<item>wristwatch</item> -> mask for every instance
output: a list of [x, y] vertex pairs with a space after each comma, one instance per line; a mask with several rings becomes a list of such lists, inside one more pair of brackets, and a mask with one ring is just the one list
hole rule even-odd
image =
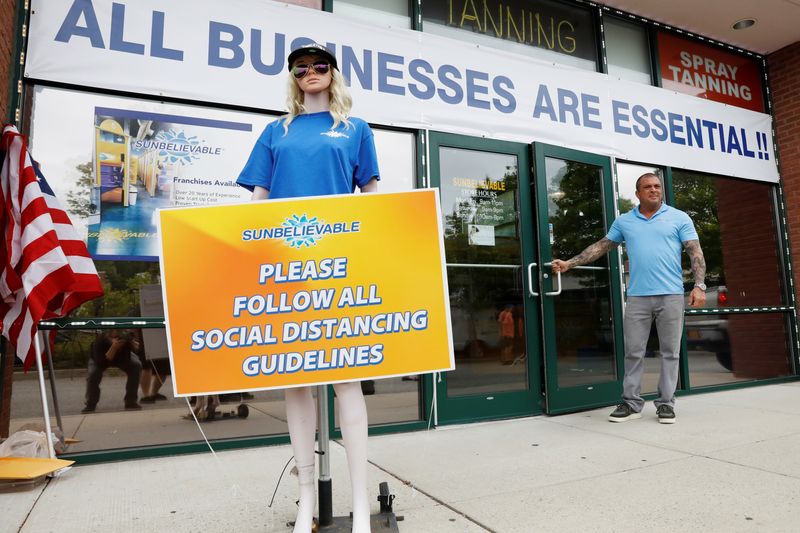
[[705, 292], [707, 289], [707, 287], [705, 283], [697, 283], [693, 286]]

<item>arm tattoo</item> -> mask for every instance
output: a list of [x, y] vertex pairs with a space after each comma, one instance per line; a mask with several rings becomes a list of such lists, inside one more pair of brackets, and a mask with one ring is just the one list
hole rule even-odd
[[689, 255], [691, 262], [691, 268], [694, 275], [695, 283], [703, 283], [705, 279], [706, 269], [706, 265], [702, 249], [698, 240], [690, 240], [683, 243], [688, 255]]
[[613, 241], [605, 237], [589, 246], [580, 253], [567, 261], [571, 267], [578, 266], [593, 262], [610, 250], [619, 246], [619, 243]]

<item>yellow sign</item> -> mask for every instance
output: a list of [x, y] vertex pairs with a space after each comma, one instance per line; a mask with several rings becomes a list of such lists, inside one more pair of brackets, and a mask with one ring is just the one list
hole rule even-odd
[[454, 368], [438, 191], [431, 189], [403, 193], [348, 195], [254, 202], [230, 205], [160, 210], [161, 266], [173, 382], [176, 396], [277, 388], [417, 374]]
[[50, 473], [72, 465], [74, 461], [44, 458], [12, 457], [2, 457], [0, 460], [0, 479], [4, 480], [33, 479]]

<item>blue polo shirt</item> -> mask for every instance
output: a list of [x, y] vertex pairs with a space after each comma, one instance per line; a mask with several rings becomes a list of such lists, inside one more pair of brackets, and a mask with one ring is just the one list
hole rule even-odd
[[344, 122], [332, 130], [333, 118], [328, 111], [295, 116], [286, 134], [282, 118], [268, 124], [256, 143], [246, 164], [236, 182], [251, 191], [257, 185], [270, 191], [270, 199], [302, 197], [352, 193], [358, 187], [366, 185], [373, 177], [380, 179], [372, 131], [366, 121], [349, 116], [349, 128]]
[[625, 242], [629, 260], [630, 278], [627, 294], [631, 296], [647, 296], [684, 294], [681, 260], [682, 242], [699, 239], [692, 221], [687, 213], [663, 204], [649, 220], [640, 213], [638, 206], [616, 219], [605, 237], [617, 243]]

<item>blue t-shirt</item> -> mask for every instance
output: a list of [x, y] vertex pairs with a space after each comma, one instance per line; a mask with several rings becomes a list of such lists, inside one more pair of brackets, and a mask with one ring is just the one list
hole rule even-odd
[[631, 296], [646, 296], [684, 294], [681, 261], [682, 242], [699, 239], [692, 221], [687, 213], [663, 204], [649, 220], [640, 213], [638, 206], [616, 219], [605, 237], [617, 243], [625, 242], [629, 260], [630, 278], [627, 294]]
[[374, 177], [379, 179], [377, 159], [372, 132], [367, 123], [359, 118], [349, 118], [349, 128], [343, 122], [333, 131], [333, 118], [328, 111], [296, 116], [289, 126], [289, 131], [285, 134], [282, 118], [267, 125], [257, 141], [245, 166], [237, 179], [238, 184], [252, 191], [255, 185], [269, 190], [271, 199], [351, 193], [358, 187], [364, 186]]

